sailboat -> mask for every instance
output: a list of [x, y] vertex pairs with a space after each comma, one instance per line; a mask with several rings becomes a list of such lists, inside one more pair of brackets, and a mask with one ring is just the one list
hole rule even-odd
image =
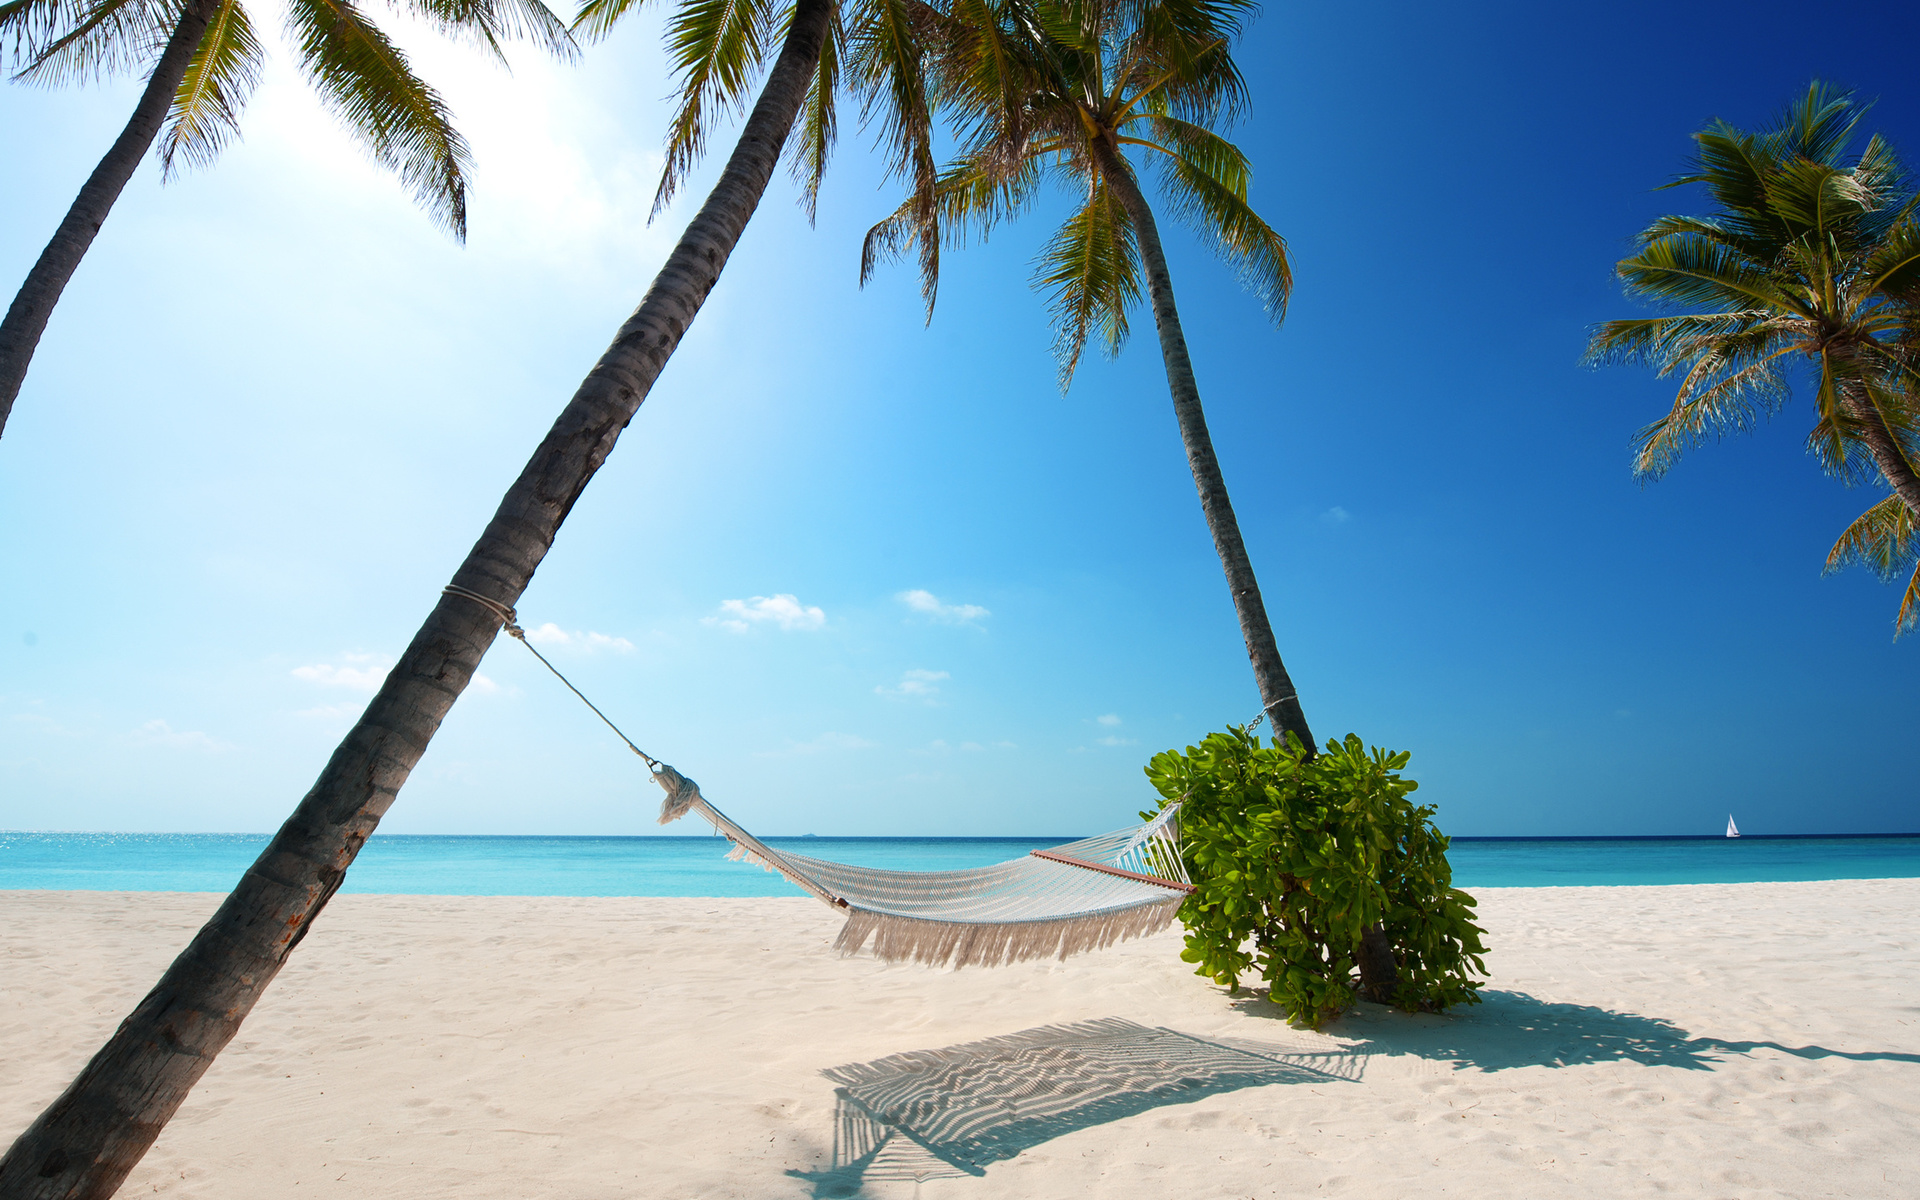
[[1733, 816], [1729, 814], [1725, 836], [1729, 838], [1737, 838], [1741, 836], [1734, 821]]

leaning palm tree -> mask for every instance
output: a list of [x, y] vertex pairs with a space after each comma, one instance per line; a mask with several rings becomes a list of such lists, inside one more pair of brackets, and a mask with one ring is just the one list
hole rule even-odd
[[1634, 468], [1642, 477], [1659, 477], [1688, 448], [1714, 436], [1747, 430], [1785, 404], [1796, 375], [1811, 385], [1817, 418], [1807, 442], [1825, 470], [1851, 483], [1881, 478], [1911, 515], [1920, 513], [1920, 373], [1916, 373], [1911, 329], [1920, 298], [1920, 232], [1915, 193], [1889, 145], [1876, 134], [1851, 156], [1861, 112], [1849, 98], [1816, 81], [1772, 126], [1753, 134], [1719, 121], [1694, 136], [1698, 149], [1690, 171], [1669, 185], [1704, 184], [1717, 207], [1709, 216], [1663, 216], [1640, 235], [1640, 249], [1616, 268], [1629, 294], [1675, 310], [1666, 315], [1605, 323], [1590, 340], [1589, 362], [1641, 362], [1681, 381], [1671, 411], [1639, 432]]
[[1852, 523], [1829, 553], [1825, 573], [1833, 573], [1855, 563], [1864, 566], [1889, 583], [1897, 581], [1902, 574], [1908, 574], [1907, 584], [1895, 622], [1895, 639], [1912, 630], [1920, 618], [1920, 523], [1898, 496], [1888, 495]]
[[1033, 282], [1051, 294], [1061, 386], [1067, 388], [1089, 340], [1097, 334], [1110, 353], [1118, 353], [1128, 336], [1128, 313], [1144, 287], [1150, 301], [1182, 440], [1217, 553], [1223, 565], [1266, 715], [1278, 737], [1293, 734], [1310, 754], [1314, 740], [1280, 654], [1210, 437], [1157, 226], [1129, 150], [1157, 163], [1160, 184], [1175, 213], [1212, 240], [1277, 322], [1283, 317], [1292, 282], [1285, 243], [1248, 205], [1249, 163], [1216, 129], [1230, 124], [1245, 106], [1246, 88], [1229, 52], [1252, 0], [953, 0], [942, 10], [922, 9], [920, 17], [937, 105], [952, 118], [961, 149], [954, 162], [869, 232], [862, 257], [863, 283], [883, 259], [917, 248], [930, 318], [937, 289], [939, 244], [981, 236], [1030, 207], [1049, 178], [1070, 190], [1078, 203], [1040, 254]]
[[[238, 131], [239, 116], [259, 78], [265, 51], [241, 0], [8, 0], [0, 5], [0, 48], [21, 63], [16, 79], [53, 85], [145, 66], [148, 79], [127, 125], [85, 183], [0, 322], [0, 434], [4, 428], [53, 309], [137, 166], [157, 139], [163, 179], [183, 166], [207, 166]], [[469, 153], [439, 94], [414, 73], [404, 53], [350, 0], [288, 0], [287, 21], [303, 72], [326, 104], [380, 164], [396, 172], [437, 222], [464, 241]], [[396, 0], [396, 7], [423, 18], [451, 36], [480, 43], [502, 60], [502, 38], [526, 37], [563, 56], [574, 50], [563, 23], [538, 0]]]
[[[824, 110], [829, 142], [833, 87], [820, 88], [839, 8], [834, 0], [796, 0], [756, 23], [756, 41], [725, 64], [726, 97], [745, 93], [779, 30], [778, 51], [721, 175], [632, 314], [559, 415], [380, 689], [293, 812], [223, 904], [61, 1096], [0, 1156], [0, 1195], [10, 1200], [103, 1200], [119, 1186], [309, 932], [512, 612], [571, 508], [633, 418], [713, 288], [766, 188], [802, 112]], [[895, 160], [911, 162], [919, 129], [910, 113], [886, 119], [886, 136], [903, 146]], [[887, 93], [908, 111], [916, 105], [910, 62]], [[694, 124], [694, 153], [716, 117], [711, 107]], [[804, 141], [798, 153], [803, 174], [816, 145]], [[684, 13], [708, 2], [686, 0]]]

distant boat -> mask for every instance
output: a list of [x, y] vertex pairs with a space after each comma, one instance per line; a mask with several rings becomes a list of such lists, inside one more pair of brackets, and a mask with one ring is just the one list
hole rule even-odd
[[1737, 838], [1741, 836], [1734, 821], [1733, 816], [1729, 814], [1725, 836], [1729, 838]]

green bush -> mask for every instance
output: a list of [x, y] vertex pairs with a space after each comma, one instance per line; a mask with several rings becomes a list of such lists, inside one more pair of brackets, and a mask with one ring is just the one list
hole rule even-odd
[[[1310, 758], [1297, 740], [1263, 747], [1259, 738], [1236, 726], [1182, 752], [1155, 755], [1146, 772], [1167, 803], [1184, 800], [1179, 821], [1187, 868], [1198, 889], [1180, 910], [1187, 934], [1182, 958], [1214, 981], [1236, 988], [1241, 976], [1255, 971], [1292, 1020], [1315, 1028], [1352, 1005], [1365, 946], [1375, 950], [1368, 972], [1371, 998], [1414, 1012], [1476, 1002], [1484, 950], [1471, 896], [1452, 887], [1446, 839], [1429, 820], [1436, 810], [1407, 800], [1418, 784], [1399, 775], [1411, 755], [1366, 748], [1355, 734]], [[1381, 972], [1383, 946], [1391, 946], [1392, 962]]]

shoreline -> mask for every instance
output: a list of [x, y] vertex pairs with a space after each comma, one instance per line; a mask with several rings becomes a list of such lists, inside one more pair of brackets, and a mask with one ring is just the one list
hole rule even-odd
[[[1442, 1016], [1410, 1016], [1364, 1004], [1320, 1035], [1290, 1028], [1256, 996], [1229, 997], [1178, 960], [1178, 930], [1071, 960], [954, 972], [833, 956], [838, 917], [808, 898], [340, 895], [122, 1191], [235, 1200], [285, 1188], [395, 1197], [753, 1196], [1052, 1197], [1079, 1191], [1122, 1197], [1481, 1194], [1583, 1198], [1586, 1193], [1817, 1196], [1906, 1194], [1920, 1184], [1920, 1020], [1920, 879], [1475, 888], [1490, 947], [1487, 1002]], [[224, 893], [1, 892], [0, 1130], [9, 1140], [65, 1085]], [[1090, 1082], [1101, 1103], [913, 1140], [867, 1121], [821, 1072], [969, 1044], [976, 1059], [1017, 1086], [1070, 1096]], [[1158, 1078], [1134, 1049], [1166, 1057], [1164, 1030], [1203, 1049], [1181, 1078]]]

